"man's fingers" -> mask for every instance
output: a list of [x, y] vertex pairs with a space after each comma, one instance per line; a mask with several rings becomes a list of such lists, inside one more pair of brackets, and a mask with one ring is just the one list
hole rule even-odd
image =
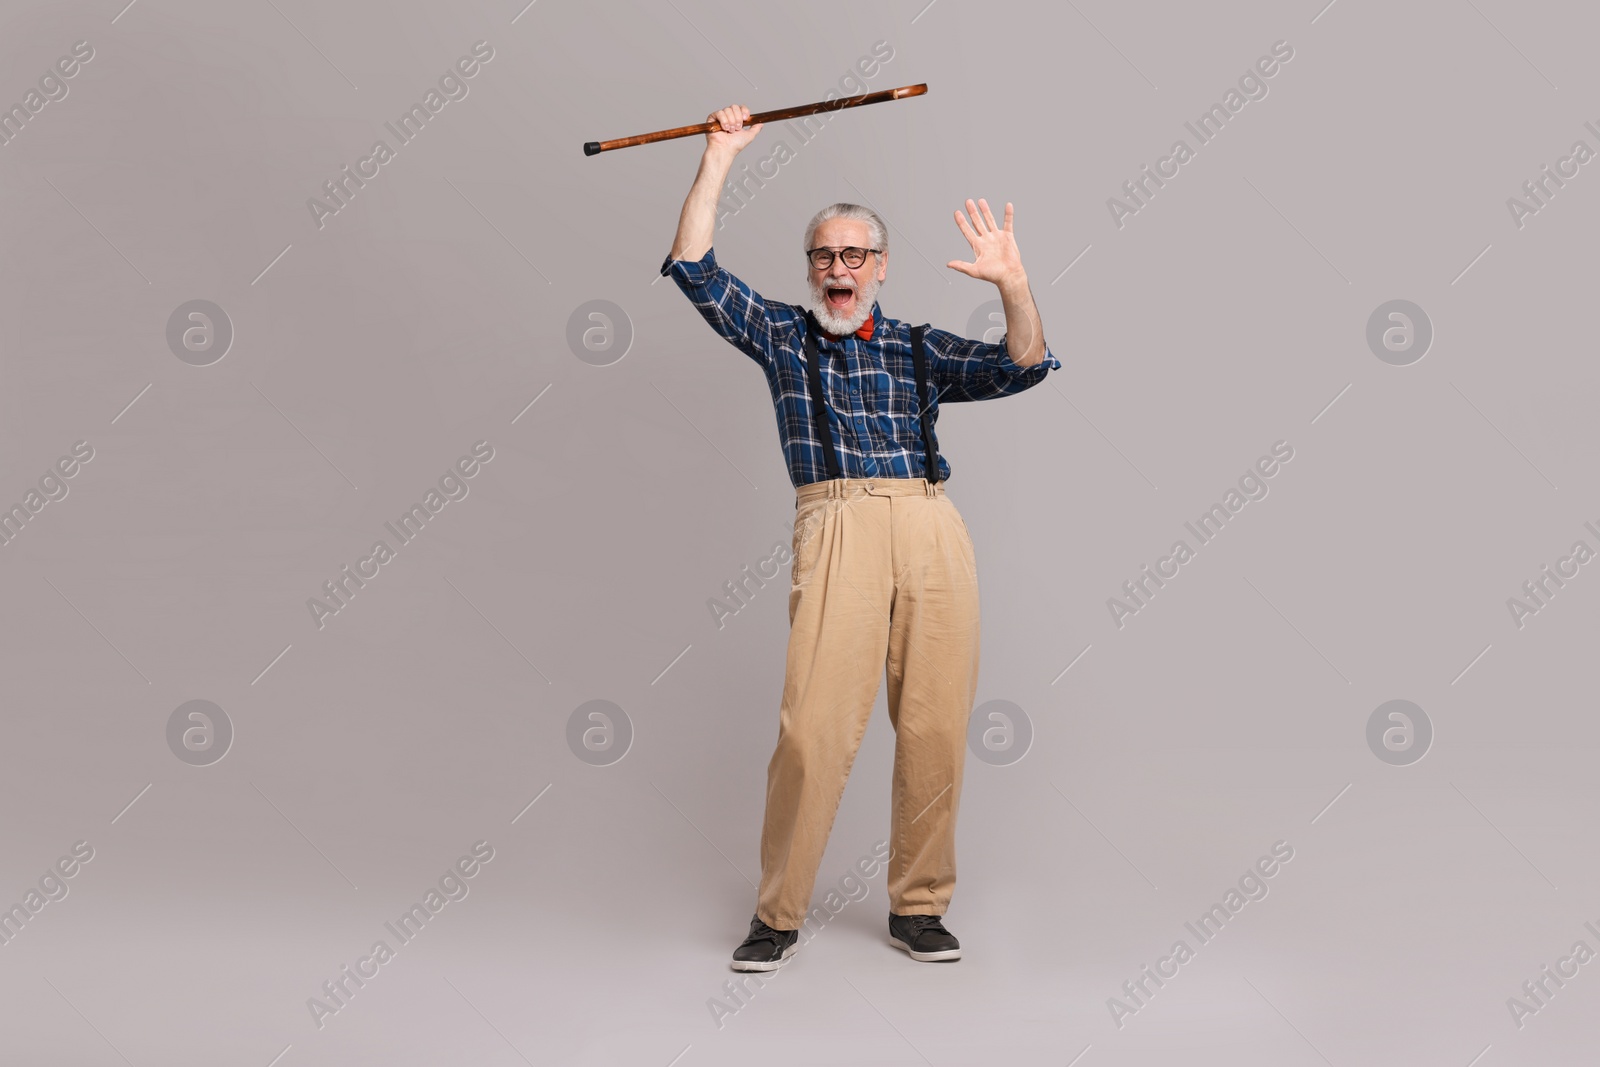
[[984, 218], [990, 230], [998, 229], [993, 216], [986, 201], [980, 198], [979, 203]]
[[978, 238], [961, 211], [958, 210], [954, 213], [956, 222], [963, 235], [976, 250], [978, 243]]
[[977, 232], [981, 233], [983, 229], [981, 217], [976, 204], [970, 197], [965, 202], [967, 214], [970, 218], [973, 229]]
[[974, 264], [962, 261], [948, 261], [947, 267], [963, 273], [972, 276], [973, 272]]
[[1013, 232], [1013, 215], [1014, 217], [1013, 204], [1007, 201], [1005, 208], [1004, 217], [1004, 229], [1008, 232]]
[[748, 108], [738, 105], [731, 105], [713, 112], [707, 119], [714, 120], [721, 126], [723, 132], [737, 132], [742, 126], [744, 120], [748, 118], [750, 113]]

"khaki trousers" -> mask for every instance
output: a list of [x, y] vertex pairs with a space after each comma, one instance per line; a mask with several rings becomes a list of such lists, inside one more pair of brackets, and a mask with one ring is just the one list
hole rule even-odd
[[886, 673], [888, 714], [896, 735], [892, 788], [891, 851], [886, 885], [892, 913], [944, 915], [956, 882], [955, 833], [968, 727], [979, 672], [980, 612], [974, 549], [963, 520], [942, 486], [922, 479], [839, 478], [803, 485], [797, 493], [789, 616], [791, 624], [777, 745], [770, 762], [761, 847], [762, 872], [756, 915], [779, 930], [798, 929], [806, 919], [816, 875], [849, 773], [878, 692], [880, 672]]

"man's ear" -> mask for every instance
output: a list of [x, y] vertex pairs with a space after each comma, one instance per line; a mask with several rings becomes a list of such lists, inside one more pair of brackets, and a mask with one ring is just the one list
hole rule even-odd
[[887, 252], [878, 255], [879, 263], [879, 268], [877, 274], [877, 280], [880, 284], [885, 280], [887, 264]]

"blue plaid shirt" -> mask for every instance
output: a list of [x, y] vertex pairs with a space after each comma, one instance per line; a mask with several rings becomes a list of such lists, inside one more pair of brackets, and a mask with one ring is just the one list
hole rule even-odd
[[[908, 323], [885, 318], [874, 302], [872, 340], [863, 341], [853, 334], [834, 342], [824, 334], [817, 337], [830, 429], [843, 478], [924, 478], [926, 466]], [[763, 368], [774, 401], [781, 446], [794, 487], [827, 479], [825, 458], [816, 432], [804, 361], [805, 307], [768, 301], [716, 263], [712, 249], [699, 261], [664, 259], [660, 273], [670, 275], [714, 330]], [[929, 418], [936, 421], [939, 403], [977, 401], [1013, 394], [1035, 386], [1061, 364], [1047, 349], [1040, 363], [1023, 370], [1010, 358], [1004, 338], [993, 344], [970, 340], [930, 327], [924, 333], [932, 399]], [[949, 477], [950, 467], [941, 450], [938, 461], [941, 481]]]

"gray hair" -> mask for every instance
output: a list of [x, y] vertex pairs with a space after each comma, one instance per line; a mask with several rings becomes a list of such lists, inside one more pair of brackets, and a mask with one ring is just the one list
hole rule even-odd
[[822, 223], [835, 218], [858, 220], [867, 224], [872, 245], [886, 254], [888, 250], [887, 228], [878, 214], [869, 208], [858, 204], [839, 202], [824, 208], [812, 217], [805, 230], [804, 236], [803, 251], [810, 251], [816, 231]]

